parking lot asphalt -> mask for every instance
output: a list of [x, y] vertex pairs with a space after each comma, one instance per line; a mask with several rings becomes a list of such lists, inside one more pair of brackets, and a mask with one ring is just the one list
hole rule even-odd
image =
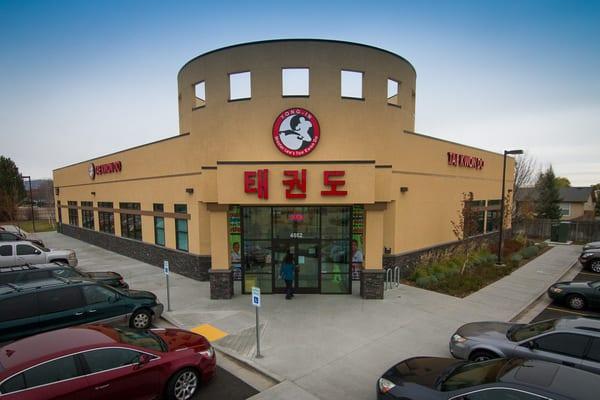
[[[588, 309], [579, 311], [570, 309], [564, 305], [553, 302], [549, 305], [530, 322], [542, 321], [543, 320], [559, 318], [568, 316], [572, 316], [595, 317], [600, 318], [600, 309], [596, 309], [592, 310]], [[571, 281], [591, 281], [600, 280], [600, 274], [587, 271], [580, 271]]]

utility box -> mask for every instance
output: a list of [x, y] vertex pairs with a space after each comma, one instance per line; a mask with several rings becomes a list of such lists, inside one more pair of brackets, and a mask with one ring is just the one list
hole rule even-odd
[[551, 225], [551, 235], [550, 240], [553, 242], [558, 242], [559, 240], [559, 230], [561, 223], [559, 222], [553, 222]]
[[558, 241], [563, 243], [568, 241], [570, 233], [571, 226], [571, 222], [561, 222], [558, 231]]

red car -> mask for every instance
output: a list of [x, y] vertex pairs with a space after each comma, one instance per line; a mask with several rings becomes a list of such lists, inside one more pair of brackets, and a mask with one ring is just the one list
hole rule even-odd
[[142, 330], [104, 325], [87, 325], [48, 332], [16, 341], [0, 348], [0, 399], [38, 400], [47, 399], [112, 399], [150, 399], [161, 398], [183, 400], [190, 399], [196, 392], [200, 384], [208, 381], [214, 376], [216, 363], [215, 353], [211, 345], [203, 336], [187, 331], [176, 329], [158, 329]]

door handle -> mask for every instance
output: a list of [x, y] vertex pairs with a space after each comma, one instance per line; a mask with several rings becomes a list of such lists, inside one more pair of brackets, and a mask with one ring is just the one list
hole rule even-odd
[[95, 390], [102, 390], [109, 387], [111, 385], [109, 384], [104, 384], [106, 385], [97, 386], [96, 385]]
[[84, 314], [83, 312], [77, 312], [73, 315], [78, 316], [80, 316]]
[[92, 310], [88, 310], [89, 313], [93, 313], [97, 311], [96, 309]]
[[575, 363], [566, 361], [564, 361], [563, 360], [562, 365], [573, 367], [575, 367]]

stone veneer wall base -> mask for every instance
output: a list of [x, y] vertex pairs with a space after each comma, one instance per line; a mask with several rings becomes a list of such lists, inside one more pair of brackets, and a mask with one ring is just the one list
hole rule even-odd
[[209, 275], [208, 271], [211, 267], [211, 257], [193, 254], [163, 247], [135, 240], [66, 224], [60, 224], [57, 230], [64, 234], [106, 249], [141, 261], [158, 267], [162, 268], [164, 260], [168, 260], [170, 271], [200, 281], [209, 281]]
[[366, 269], [361, 271], [360, 288], [360, 294], [362, 298], [367, 299], [384, 299], [385, 270], [370, 270]]
[[210, 279], [210, 295], [211, 299], [219, 300], [222, 299], [232, 299], [234, 290], [233, 281], [233, 274], [232, 270], [216, 270], [212, 269], [209, 271]]

